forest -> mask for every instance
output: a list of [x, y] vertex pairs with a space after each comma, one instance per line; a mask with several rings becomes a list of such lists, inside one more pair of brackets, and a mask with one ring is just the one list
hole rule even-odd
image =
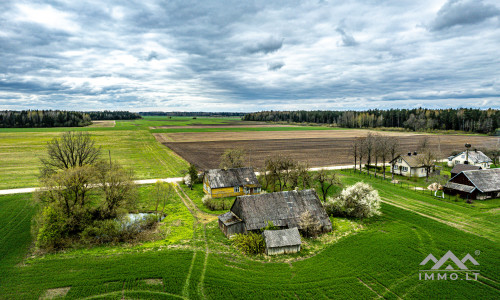
[[494, 109], [489, 109], [485, 110], [468, 108], [450, 109], [436, 109], [417, 108], [413, 109], [403, 109], [351, 111], [264, 111], [246, 114], [242, 119], [248, 121], [264, 121], [298, 123], [309, 123], [330, 124], [334, 126], [349, 128], [402, 128], [413, 131], [454, 130], [469, 132], [489, 134], [495, 134], [496, 130], [500, 127], [500, 110]]
[[54, 127], [84, 127], [92, 124], [92, 120], [130, 120], [143, 118], [139, 114], [126, 111], [105, 111], [83, 112], [72, 111], [50, 110], [37, 110], [7, 111], [0, 111], [0, 128], [30, 128], [41, 127], [45, 128]]
[[162, 116], [191, 117], [240, 117], [245, 115], [245, 113], [231, 112], [169, 112], [157, 111], [153, 111], [151, 112], [140, 112], [138, 113], [142, 116]]

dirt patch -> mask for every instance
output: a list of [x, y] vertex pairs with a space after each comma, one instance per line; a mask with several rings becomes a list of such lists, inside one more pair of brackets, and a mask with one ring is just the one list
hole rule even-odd
[[115, 127], [116, 123], [114, 120], [108, 120], [104, 121], [92, 121], [92, 124], [87, 127]]
[[38, 299], [43, 300], [41, 299], [45, 300], [50, 299], [61, 298], [65, 297], [69, 291], [71, 287], [63, 287], [61, 288], [49, 289]]
[[294, 127], [294, 125], [283, 125], [261, 124], [254, 124], [252, 125], [237, 123], [233, 124], [220, 124], [204, 125], [200, 124], [200, 125], [178, 126], [173, 125], [161, 126], [154, 126], [149, 128], [152, 129], [183, 129], [204, 128], [236, 128], [234, 127], [243, 128], [255, 128], [276, 127]]
[[[271, 134], [267, 132], [253, 132], [244, 137], [236, 135], [244, 133], [229, 133], [234, 135], [229, 136], [224, 133], [203, 134], [195, 133], [197, 137], [183, 133], [175, 138], [177, 142], [158, 140], [189, 162], [194, 164], [201, 169], [217, 168], [220, 162], [220, 156], [227, 148], [241, 148], [247, 150], [247, 164], [258, 168], [263, 166], [266, 158], [280, 154], [285, 154], [298, 161], [305, 162], [311, 167], [318, 167], [340, 165], [349, 165], [354, 163], [350, 153], [352, 143], [357, 136], [363, 136], [362, 131], [353, 131], [349, 134], [343, 131], [326, 131], [276, 132]], [[427, 135], [433, 148], [441, 151], [441, 158], [445, 158], [455, 150], [463, 150], [464, 143], [470, 143], [478, 147], [486, 146], [493, 147], [498, 143], [498, 137], [470, 136]], [[425, 135], [405, 134], [398, 133], [392, 135], [399, 137], [402, 153], [414, 151]], [[271, 139], [268, 137], [276, 137], [278, 133], [283, 135], [279, 138]], [[178, 140], [188, 140], [183, 143]], [[175, 134], [168, 134], [169, 138]], [[306, 139], [303, 135], [309, 135]], [[314, 136], [324, 136], [319, 138]]]
[[144, 282], [149, 285], [163, 285], [163, 280], [161, 279], [144, 279]]

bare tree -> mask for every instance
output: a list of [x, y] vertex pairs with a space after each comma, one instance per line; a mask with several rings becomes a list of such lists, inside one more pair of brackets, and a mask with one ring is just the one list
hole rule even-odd
[[378, 146], [378, 152], [380, 159], [381, 157], [383, 168], [383, 177], [385, 180], [386, 176], [386, 171], [385, 164], [390, 154], [390, 148], [389, 150], [390, 144], [390, 138], [386, 136], [381, 136], [379, 137]]
[[240, 168], [244, 166], [245, 162], [246, 151], [242, 149], [235, 148], [233, 149], [226, 149], [222, 155], [221, 156], [221, 161], [219, 166], [221, 169], [236, 168]]
[[96, 146], [95, 142], [87, 132], [74, 132], [70, 131], [64, 133], [60, 136], [47, 143], [47, 148], [48, 158], [42, 158], [41, 161], [42, 162], [41, 175], [46, 176], [53, 174], [58, 170], [67, 169], [75, 167], [81, 167], [85, 165], [91, 165], [98, 162], [101, 148]]
[[298, 164], [289, 157], [282, 155], [276, 155], [278, 156], [268, 158], [265, 163], [265, 170], [267, 174], [267, 178], [273, 189], [274, 192], [277, 184], [279, 188], [279, 191], [283, 191], [289, 183], [290, 177], [296, 168]]
[[387, 151], [389, 155], [390, 159], [392, 163], [391, 165], [392, 179], [394, 179], [394, 162], [395, 158], [399, 155], [400, 151], [400, 146], [399, 139], [395, 137], [392, 137], [387, 139], [386, 143], [387, 147]]
[[[158, 217], [158, 218], [163, 215], [166, 205], [174, 195], [174, 189], [172, 184], [170, 183], [166, 183], [161, 181], [157, 181], [154, 186], [155, 212]], [[159, 208], [160, 204], [162, 207], [161, 212], [159, 212]]]
[[417, 161], [425, 168], [426, 172], [426, 179], [428, 179], [431, 170], [434, 166], [437, 157], [435, 152], [431, 149], [427, 148], [417, 155]]
[[340, 181], [335, 173], [330, 172], [330, 173], [322, 169], [323, 170], [319, 170], [316, 174], [315, 179], [320, 190], [322, 195], [323, 200], [325, 203], [328, 192], [333, 185], [339, 185]]
[[361, 140], [360, 138], [356, 138], [351, 144], [351, 146], [349, 150], [350, 153], [354, 159], [354, 171], [356, 171], [357, 164], [357, 160], [359, 156], [359, 152], [361, 151]]
[[366, 156], [367, 162], [367, 173], [369, 176], [370, 172], [370, 167], [375, 148], [375, 143], [373, 134], [369, 133], [368, 134], [365, 139], [364, 144], [364, 148]]

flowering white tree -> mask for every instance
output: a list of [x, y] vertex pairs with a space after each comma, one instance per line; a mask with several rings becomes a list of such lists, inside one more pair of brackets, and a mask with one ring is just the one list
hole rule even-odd
[[381, 200], [377, 190], [373, 189], [372, 186], [363, 182], [359, 182], [354, 185], [345, 188], [337, 198], [328, 200], [326, 207], [327, 211], [331, 214], [361, 218], [371, 217], [372, 216], [381, 214], [380, 209], [380, 202]]

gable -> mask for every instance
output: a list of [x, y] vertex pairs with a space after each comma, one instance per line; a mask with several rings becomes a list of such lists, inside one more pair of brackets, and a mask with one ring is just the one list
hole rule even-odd
[[260, 187], [258, 180], [252, 168], [234, 168], [230, 169], [213, 169], [206, 171], [204, 177], [210, 188], [214, 189], [230, 187], [243, 186], [255, 186]]

